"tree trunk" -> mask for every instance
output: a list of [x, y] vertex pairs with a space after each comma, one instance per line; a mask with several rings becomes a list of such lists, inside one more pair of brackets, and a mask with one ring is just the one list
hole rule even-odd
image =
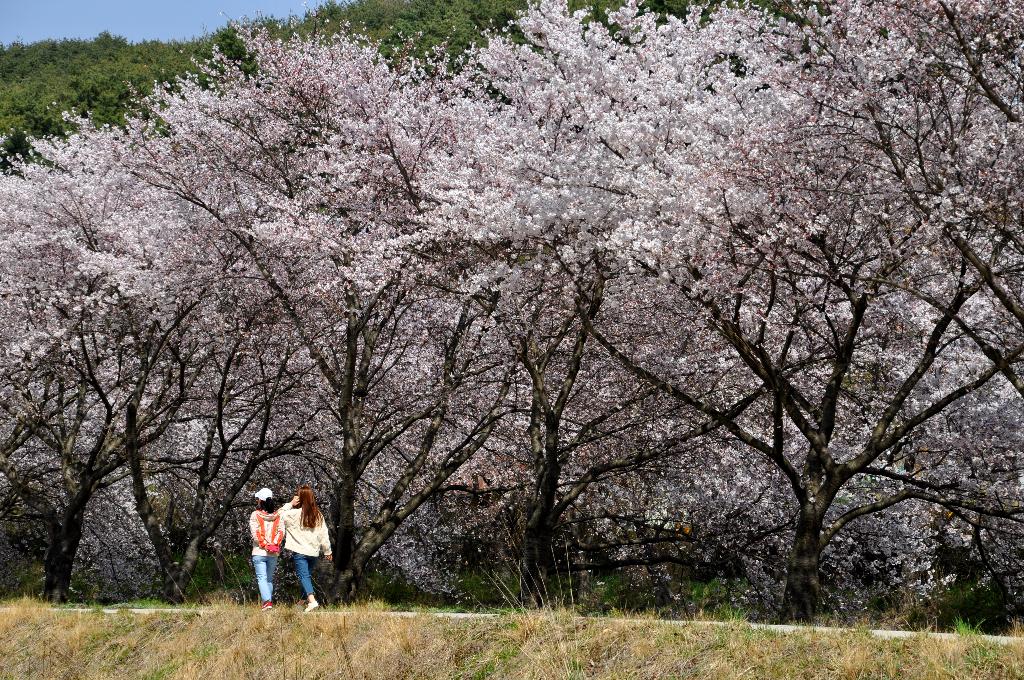
[[342, 477], [335, 482], [332, 515], [334, 530], [333, 560], [334, 576], [329, 593], [329, 598], [335, 601], [352, 602], [360, 575], [353, 565], [355, 542], [355, 474], [347, 470], [342, 470]]
[[553, 558], [553, 546], [552, 533], [545, 523], [529, 522], [524, 531], [522, 542], [522, 554], [520, 570], [520, 599], [525, 606], [542, 607], [549, 595], [547, 588], [547, 579]]
[[55, 603], [62, 603], [68, 600], [72, 573], [75, 557], [81, 540], [84, 520], [84, 509], [69, 508], [65, 513], [60, 523], [54, 522], [48, 528], [49, 539], [44, 558], [44, 598]]
[[783, 611], [787, 620], [802, 622], [810, 622], [816, 617], [820, 601], [821, 591], [819, 566], [821, 550], [820, 541], [823, 520], [822, 513], [810, 504], [802, 508], [789, 560], [783, 604]]
[[553, 528], [557, 521], [555, 510], [557, 492], [561, 469], [557, 457], [557, 445], [549, 442], [541, 465], [532, 505], [529, 509], [521, 543], [522, 551], [520, 570], [520, 596], [522, 604], [541, 608], [551, 596], [547, 589], [547, 578], [554, 561]]
[[[553, 528], [556, 523], [555, 511], [561, 470], [559, 458], [559, 413], [549, 410], [541, 418], [542, 409], [540, 391], [535, 389], [530, 431], [531, 446], [534, 454], [536, 479], [532, 498], [527, 510], [527, 519], [522, 538], [522, 554], [520, 570], [520, 599], [525, 606], [543, 607], [551, 598], [547, 588], [547, 578], [553, 562]], [[543, 441], [541, 437], [541, 423], [543, 423]]]
[[333, 600], [348, 604], [353, 602], [357, 593], [361, 576], [361, 570], [351, 567], [341, 570], [335, 570], [335, 575], [331, 587], [330, 595]]
[[218, 544], [215, 544], [213, 550], [213, 557], [217, 583], [219, 587], [224, 587], [227, 581], [227, 563], [223, 552]]
[[184, 602], [185, 598], [185, 593], [191, 578], [191, 574], [180, 568], [175, 566], [167, 568], [162, 588], [162, 595], [164, 599], [170, 603], [177, 604]]
[[176, 604], [184, 602], [186, 594], [199, 559], [199, 542], [194, 539], [189, 542], [183, 555], [177, 560], [167, 565], [162, 565], [164, 573], [164, 580], [162, 590], [163, 597], [170, 602]]

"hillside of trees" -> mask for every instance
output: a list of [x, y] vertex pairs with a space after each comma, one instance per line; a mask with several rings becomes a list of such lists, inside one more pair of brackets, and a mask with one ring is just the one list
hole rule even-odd
[[[186, 41], [147, 41], [134, 43], [106, 32], [90, 40], [70, 39], [0, 45], [0, 136], [4, 137], [0, 150], [0, 170], [9, 166], [9, 156], [29, 153], [29, 138], [64, 135], [75, 125], [64, 119], [63, 112], [90, 113], [94, 125], [121, 124], [134, 96], [151, 92], [154, 82], [168, 82], [193, 68], [195, 60], [208, 59], [214, 47], [230, 55], [241, 49], [234, 29], [226, 26], [213, 34]], [[397, 49], [415, 35], [418, 49], [426, 50], [443, 45], [456, 55], [474, 43], [486, 29], [507, 25], [527, 4], [522, 0], [358, 0], [348, 3], [328, 3], [296, 22], [269, 20], [261, 22], [282, 35], [292, 32], [303, 34], [334, 32], [347, 23], [381, 42], [385, 49]]]
[[[91, 115], [94, 125], [121, 124], [134, 96], [150, 92], [155, 82], [168, 82], [194, 68], [194, 61], [208, 59], [214, 47], [229, 55], [238, 55], [241, 46], [234, 28], [227, 26], [211, 34], [186, 41], [147, 41], [136, 43], [106, 32], [90, 40], [69, 39], [0, 45], [0, 172], [10, 167], [11, 156], [30, 153], [30, 138], [67, 134], [74, 125], [64, 118], [64, 111]], [[333, 34], [346, 24], [379, 42], [384, 51], [394, 53], [412, 42], [420, 53], [441, 47], [454, 57], [480, 41], [483, 34], [506, 26], [527, 7], [527, 0], [353, 0], [349, 2], [328, 2], [297, 21], [267, 19], [260, 22], [279, 35]], [[660, 13], [683, 15], [692, 4], [691, 0], [655, 0], [646, 6]], [[619, 4], [618, 0], [574, 0], [573, 7], [594, 9], [598, 18]]]

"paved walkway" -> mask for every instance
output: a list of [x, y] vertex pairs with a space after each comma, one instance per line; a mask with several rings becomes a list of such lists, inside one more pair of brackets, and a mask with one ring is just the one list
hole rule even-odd
[[[790, 625], [743, 622], [720, 622], [716, 621], [614, 617], [577, 617], [581, 619], [627, 623], [654, 623], [679, 626], [725, 627], [737, 625], [784, 634], [811, 632], [826, 634], [855, 633], [863, 629], [838, 627]], [[493, 613], [459, 612], [430, 612], [327, 609], [316, 611], [315, 615], [375, 614], [394, 617], [412, 618], [425, 616], [452, 619], [480, 619], [497, 617], [502, 615]], [[57, 607], [51, 611], [74, 613], [91, 613], [116, 614], [124, 612], [140, 615], [189, 613], [201, 615], [217, 611], [209, 608], [116, 608]], [[886, 639], [901, 639], [921, 636], [944, 640], [956, 640], [966, 637], [955, 633], [874, 629], [868, 629], [868, 633], [875, 637]], [[970, 636], [996, 645], [1024, 644], [1024, 637], [989, 635]]]

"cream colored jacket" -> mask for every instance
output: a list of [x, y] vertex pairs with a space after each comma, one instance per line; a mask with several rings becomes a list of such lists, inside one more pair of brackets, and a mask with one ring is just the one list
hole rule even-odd
[[278, 511], [282, 519], [286, 536], [284, 547], [296, 553], [313, 557], [319, 557], [321, 553], [325, 556], [332, 554], [326, 523], [322, 518], [315, 528], [311, 529], [302, 526], [301, 519], [301, 508], [294, 508], [289, 505], [286, 505]]

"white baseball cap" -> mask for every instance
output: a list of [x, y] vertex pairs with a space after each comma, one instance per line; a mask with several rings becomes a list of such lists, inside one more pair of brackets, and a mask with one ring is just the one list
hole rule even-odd
[[255, 498], [261, 501], [265, 501], [268, 499], [273, 497], [273, 493], [269, 488], [263, 487], [254, 494]]

